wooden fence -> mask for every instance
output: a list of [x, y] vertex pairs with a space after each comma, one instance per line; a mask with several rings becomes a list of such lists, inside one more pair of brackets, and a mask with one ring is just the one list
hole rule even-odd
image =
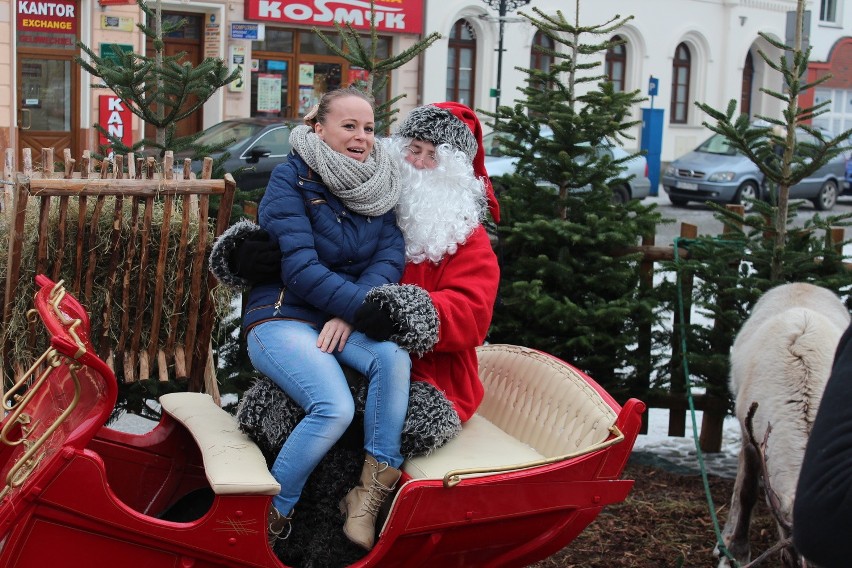
[[[211, 292], [217, 283], [206, 267], [211, 241], [228, 227], [236, 186], [230, 174], [219, 180], [211, 179], [212, 160], [206, 157], [198, 180], [191, 171], [191, 160], [185, 160], [177, 176], [170, 151], [161, 164], [152, 158], [116, 155], [113, 160], [95, 161], [86, 150], [78, 164], [66, 150], [57, 172], [52, 149], [43, 149], [39, 166], [34, 167], [30, 150], [24, 150], [21, 171], [17, 172], [12, 151], [7, 151], [4, 171], [3, 214], [8, 237], [2, 319], [4, 334], [2, 357], [5, 375], [17, 374], [24, 363], [16, 358], [22, 338], [9, 332], [12, 320], [33, 301], [24, 291], [30, 291], [35, 274], [46, 273], [53, 281], [65, 280], [67, 289], [81, 300], [92, 315], [92, 345], [124, 383], [153, 378], [159, 380], [186, 379], [190, 390], [205, 391], [219, 399], [211, 343], [217, 309]], [[32, 326], [23, 329], [28, 346], [35, 346], [38, 331]], [[219, 198], [217, 214], [211, 228], [208, 219], [212, 198]]]
[[[684, 378], [681, 341], [683, 330], [676, 310], [671, 325], [673, 332], [672, 336], [670, 369], [672, 378], [668, 393], [660, 395], [640, 396], [649, 408], [669, 409], [668, 436], [685, 436], [689, 407]], [[702, 411], [699, 441], [702, 452], [721, 452], [723, 426], [728, 408], [728, 400], [710, 393], [693, 395], [693, 402], [696, 409]], [[640, 252], [644, 255], [640, 267], [640, 287], [649, 292], [654, 286], [654, 276], [659, 262], [674, 261], [676, 252], [673, 245], [656, 247], [654, 235], [643, 239], [643, 243], [627, 252]], [[648, 364], [637, 370], [638, 384], [648, 388], [651, 384], [651, 365], [652, 331], [649, 327], [641, 333], [638, 343], [639, 352], [645, 355]], [[684, 323], [688, 328], [691, 322], [692, 296], [694, 285], [694, 276], [688, 274], [683, 276], [681, 291], [684, 313]], [[728, 353], [738, 330], [725, 328], [725, 323], [717, 320], [712, 323], [714, 335], [725, 340], [714, 348], [718, 353]], [[697, 226], [687, 223], [681, 223], [679, 237], [693, 240], [699, 236]], [[831, 229], [827, 237], [840, 250], [845, 238], [844, 229], [836, 227]], [[727, 205], [728, 209], [740, 215], [744, 214], [743, 205]], [[676, 253], [684, 260], [689, 258], [689, 250], [680, 247]], [[722, 235], [729, 233], [732, 229], [726, 225]], [[643, 426], [643, 431], [647, 431], [647, 421]]]

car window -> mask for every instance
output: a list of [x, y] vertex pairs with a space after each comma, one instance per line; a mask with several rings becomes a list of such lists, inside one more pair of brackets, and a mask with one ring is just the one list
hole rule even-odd
[[208, 146], [219, 146], [226, 142], [234, 140], [238, 141], [242, 141], [252, 136], [262, 128], [262, 126], [248, 123], [232, 122], [223, 122], [209, 128], [202, 133], [197, 140], [197, 144], [202, 144]]
[[287, 127], [283, 126], [268, 131], [262, 134], [251, 147], [263, 147], [270, 151], [270, 157], [280, 157], [285, 156], [290, 152], [291, 146], [289, 140], [291, 130]]
[[721, 135], [715, 134], [699, 146], [695, 151], [713, 154], [726, 155], [733, 155], [737, 154], [737, 150], [729, 143], [728, 139]]
[[504, 138], [508, 136], [507, 134], [494, 131], [483, 136], [483, 145], [485, 153], [485, 156], [492, 157], [499, 157], [505, 155], [506, 146], [500, 138]]
[[[490, 157], [499, 157], [507, 155], [507, 146], [504, 141], [507, 139], [512, 139], [508, 133], [493, 131], [483, 136], [483, 144], [485, 156]], [[549, 128], [541, 130], [541, 137], [547, 139], [552, 138], [553, 134]]]

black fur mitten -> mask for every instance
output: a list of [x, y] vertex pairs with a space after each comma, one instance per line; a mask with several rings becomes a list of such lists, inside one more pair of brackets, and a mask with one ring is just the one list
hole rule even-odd
[[389, 314], [395, 330], [389, 338], [404, 349], [417, 356], [432, 350], [437, 342], [440, 323], [438, 313], [427, 291], [420, 287], [412, 284], [396, 285], [388, 285], [374, 287], [366, 295], [365, 302], [377, 303], [385, 313]]
[[256, 224], [244, 219], [233, 225], [217, 238], [212, 247], [209, 262], [210, 270], [221, 284], [238, 289], [248, 288], [253, 284], [280, 280], [281, 253], [278, 243], [270, 239], [268, 232]]

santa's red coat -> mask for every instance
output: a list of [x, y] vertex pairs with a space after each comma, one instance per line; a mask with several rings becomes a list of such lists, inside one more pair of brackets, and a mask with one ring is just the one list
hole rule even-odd
[[439, 316], [439, 339], [433, 350], [419, 358], [412, 355], [412, 380], [428, 382], [440, 389], [453, 404], [462, 421], [468, 420], [476, 410], [482, 399], [484, 392], [479, 376], [476, 348], [484, 342], [490, 324], [499, 283], [499, 267], [488, 236], [481, 224], [454, 255], [446, 255], [438, 264], [427, 261], [416, 264], [407, 262], [401, 283], [418, 285], [428, 292]]

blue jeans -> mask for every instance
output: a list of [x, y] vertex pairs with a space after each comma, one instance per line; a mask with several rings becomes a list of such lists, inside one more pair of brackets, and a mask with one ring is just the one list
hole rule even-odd
[[305, 410], [306, 414], [287, 439], [271, 469], [271, 474], [281, 485], [281, 493], [272, 500], [274, 505], [283, 515], [288, 515], [298, 500], [307, 478], [325, 455], [346, 430], [354, 417], [354, 403], [340, 364], [348, 366], [366, 376], [369, 382], [365, 413], [364, 449], [380, 463], [385, 462], [398, 470], [403, 460], [400, 451], [402, 429], [407, 411], [411, 363], [408, 353], [390, 341], [378, 342], [357, 331], [352, 332], [343, 350], [325, 353], [316, 346], [319, 331], [305, 322], [290, 320], [273, 320], [256, 325], [248, 333], [247, 342], [249, 356], [255, 368], [273, 381]]

